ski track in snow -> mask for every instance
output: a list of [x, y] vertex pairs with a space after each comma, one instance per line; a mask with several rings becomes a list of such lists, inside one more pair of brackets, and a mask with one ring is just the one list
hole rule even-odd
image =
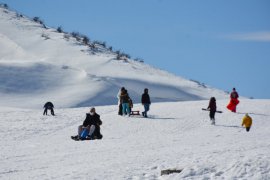
[[[226, 107], [227, 101], [217, 101], [218, 108], [225, 113], [216, 114], [216, 126], [210, 125], [208, 113], [200, 109], [208, 105], [208, 101], [201, 101], [166, 103], [153, 103], [147, 119], [136, 116], [132, 117], [122, 117], [117, 115], [117, 105], [96, 107], [97, 111], [101, 116], [103, 123], [101, 130], [104, 136], [102, 140], [76, 142], [70, 139], [70, 135], [75, 135], [77, 131], [77, 126], [81, 124], [85, 117], [85, 114], [90, 108], [56, 109], [56, 116], [43, 116], [41, 110], [6, 108], [1, 108], [0, 123], [1, 134], [0, 179], [129, 179], [133, 180], [138, 179], [255, 179], [270, 179], [270, 140], [268, 124], [270, 117], [269, 111], [270, 105], [270, 100], [242, 100], [237, 111], [244, 113], [249, 112], [251, 108], [255, 112], [252, 116], [254, 124], [249, 134], [241, 126], [242, 114], [228, 112], [225, 108], [218, 107]], [[170, 168], [183, 169], [182, 173], [160, 176], [161, 170]], [[136, 104], [134, 109], [142, 110], [142, 105]]]

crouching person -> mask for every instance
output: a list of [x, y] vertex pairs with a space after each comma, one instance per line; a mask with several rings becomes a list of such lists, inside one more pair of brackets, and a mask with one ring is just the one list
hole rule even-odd
[[54, 106], [52, 102], [46, 102], [44, 106], [44, 110], [43, 115], [47, 115], [47, 110], [49, 109], [51, 111], [51, 115], [55, 116], [53, 115], [55, 115], [54, 112]]
[[247, 114], [243, 117], [242, 122], [242, 126], [245, 126], [247, 133], [250, 129], [252, 124], [252, 118]]
[[102, 139], [103, 136], [102, 135], [100, 132], [100, 126], [102, 125], [102, 121], [100, 119], [100, 115], [96, 113], [96, 112], [95, 108], [91, 108], [90, 111], [90, 113], [86, 113], [86, 117], [83, 123], [83, 124], [78, 127], [78, 134], [79, 135], [70, 137], [75, 140], [87, 140]]

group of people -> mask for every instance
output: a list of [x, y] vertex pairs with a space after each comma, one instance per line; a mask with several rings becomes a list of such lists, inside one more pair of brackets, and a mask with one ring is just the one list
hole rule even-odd
[[[74, 136], [71, 136], [71, 138], [77, 141], [82, 140], [87, 140], [102, 139], [103, 136], [100, 132], [100, 127], [102, 124], [102, 122], [100, 118], [100, 115], [96, 113], [96, 111], [94, 107], [92, 107], [89, 113], [86, 113], [86, 117], [83, 123], [83, 124], [78, 126], [78, 134]], [[119, 109], [118, 114], [121, 115], [130, 115], [133, 104], [131, 98], [130, 98], [127, 90], [123, 87], [122, 87], [119, 92], [117, 96], [118, 98]], [[149, 111], [150, 103], [151, 105], [150, 97], [148, 93], [148, 88], [144, 89], [144, 93], [142, 95], [141, 101], [144, 106], [145, 111], [143, 112], [142, 113], [144, 117], [147, 117], [147, 111]]]
[[[78, 134], [74, 136], [71, 136], [72, 139], [77, 140], [87, 140], [102, 139], [103, 136], [102, 135], [100, 132], [100, 127], [102, 124], [99, 113], [98, 115], [94, 107], [92, 108], [91, 108], [89, 113], [86, 113], [86, 117], [83, 123], [83, 124], [78, 126]], [[47, 115], [47, 111], [50, 110], [52, 115], [54, 116], [54, 106], [52, 102], [46, 102], [44, 106], [44, 110], [43, 115]]]
[[[132, 100], [129, 95], [127, 89], [124, 88], [126, 87], [122, 87], [119, 91], [117, 95], [118, 101], [118, 108], [119, 106], [118, 115], [124, 116], [122, 115], [128, 115], [130, 116], [133, 106], [133, 104]], [[149, 117], [147, 115], [148, 110], [149, 112], [151, 102], [147, 87], [146, 89], [145, 87], [144, 92], [141, 97], [141, 102], [144, 107], [144, 112], [143, 110], [142, 114], [145, 118]]]
[[[89, 113], [86, 113], [86, 117], [84, 121], [83, 120], [83, 124], [78, 126], [78, 134], [74, 136], [71, 136], [72, 139], [77, 141], [82, 140], [87, 140], [102, 139], [103, 136], [100, 131], [100, 127], [102, 124], [102, 122], [100, 118], [100, 115], [96, 113], [95, 107], [91, 107]], [[122, 87], [119, 92], [117, 96], [119, 105], [119, 110], [118, 114], [121, 115], [130, 115], [133, 104], [131, 98], [129, 97], [128, 92], [124, 87]], [[147, 88], [145, 88], [141, 98], [141, 101], [144, 107], [144, 112], [141, 114], [145, 117], [147, 117], [147, 112], [149, 111], [151, 102], [150, 99]], [[44, 110], [43, 115], [47, 115], [47, 111], [50, 110], [52, 115], [54, 116], [54, 106], [52, 102], [46, 102], [44, 106]]]
[[[74, 136], [71, 136], [72, 139], [77, 140], [87, 140], [102, 139], [102, 135], [100, 131], [100, 127], [102, 124], [100, 117], [100, 115], [96, 113], [95, 107], [92, 107], [89, 113], [86, 113], [86, 117], [82, 125], [78, 125], [78, 134]], [[119, 91], [117, 95], [118, 101], [118, 108], [119, 106], [118, 115], [130, 115], [133, 105], [131, 98], [130, 98], [127, 90], [123, 86]], [[141, 102], [144, 107], [144, 111], [142, 113], [143, 117], [147, 117], [147, 112], [149, 111], [151, 102], [150, 97], [148, 93], [148, 89], [146, 87], [141, 97]], [[236, 111], [236, 107], [239, 102], [238, 98], [239, 96], [234, 87], [230, 95], [230, 102], [227, 107], [230, 110], [235, 113]], [[217, 110], [216, 101], [215, 97], [211, 97], [209, 103], [208, 108], [207, 108], [210, 112], [209, 116], [211, 121], [214, 126], [215, 122], [215, 114]], [[242, 126], [245, 126], [247, 132], [249, 131], [252, 124], [252, 118], [246, 113], [243, 119]], [[44, 110], [43, 115], [47, 115], [47, 111], [50, 110], [52, 115], [54, 116], [54, 106], [52, 102], [46, 102], [44, 106]]]
[[[239, 96], [238, 93], [235, 88], [233, 88], [231, 93], [230, 94], [230, 101], [228, 105], [227, 104], [227, 109], [228, 109], [233, 112], [236, 113], [236, 107], [239, 103], [240, 101], [238, 100]], [[209, 101], [209, 104], [207, 109], [210, 111], [209, 116], [210, 116], [211, 124], [215, 125], [215, 114], [217, 110], [216, 101], [215, 97], [211, 97]], [[245, 127], [247, 132], [250, 130], [252, 123], [252, 118], [246, 113], [242, 120], [242, 126], [244, 126]]]

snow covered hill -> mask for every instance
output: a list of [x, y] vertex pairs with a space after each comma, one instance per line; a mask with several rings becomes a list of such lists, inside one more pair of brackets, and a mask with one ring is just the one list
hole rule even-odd
[[27, 108], [41, 108], [46, 101], [52, 101], [58, 107], [78, 107], [94, 105], [111, 105], [117, 103], [116, 95], [121, 86], [125, 86], [134, 102], [139, 102], [144, 88], [149, 88], [153, 103], [154, 102], [183, 101], [209, 99], [212, 95], [221, 100], [227, 96], [226, 92], [208, 87], [202, 84], [179, 77], [162, 70], [157, 69], [143, 63], [129, 59], [125, 60], [116, 60], [116, 53], [100, 46], [92, 49], [88, 46], [84, 45], [69, 34], [65, 33], [59, 33], [56, 29], [50, 28], [46, 28], [41, 24], [19, 14], [1, 7], [0, 8], [0, 93], [1, 97], [0, 106], [18, 107]]
[[[6, 108], [1, 108], [0, 119], [0, 142], [1, 146], [0, 155], [0, 179], [96, 179], [109, 180], [113, 179], [122, 180], [156, 179], [165, 180], [182, 179], [186, 180], [199, 179], [209, 179], [266, 180], [270, 179], [270, 133], [269, 129], [270, 115], [270, 100], [241, 100], [237, 113], [228, 112], [226, 108], [227, 100], [217, 100], [218, 109], [224, 111], [222, 114], [216, 114], [216, 126], [210, 125], [208, 113], [200, 109], [208, 105], [208, 101], [193, 101], [165, 103], [156, 103], [152, 104], [148, 119], [136, 117], [122, 117], [117, 115], [117, 105], [96, 107], [97, 111], [101, 116], [102, 121], [101, 132], [104, 136], [103, 140], [85, 141], [72, 141], [69, 136], [76, 134], [78, 125], [82, 123], [89, 108], [56, 109], [56, 116], [43, 116], [41, 110]], [[241, 125], [241, 119], [247, 111], [253, 119], [253, 125], [249, 133]], [[161, 176], [161, 169], [182, 169], [181, 173]], [[135, 105], [135, 109], [143, 110], [141, 105]]]
[[[69, 34], [57, 32], [54, 28], [44, 28], [44, 26], [10, 10], [0, 7], [0, 137], [0, 179], [75, 179], [130, 180], [147, 179], [151, 180], [192, 179], [225, 179], [266, 180], [270, 179], [270, 133], [269, 129], [270, 115], [270, 100], [253, 100], [241, 98], [237, 113], [230, 112], [226, 109], [228, 94], [224, 92], [197, 82], [188, 80], [131, 59], [121, 60], [116, 60], [116, 53], [98, 44], [95, 48], [84, 45]], [[121, 86], [126, 87], [135, 103], [140, 101], [140, 95], [145, 87], [149, 88], [151, 98], [153, 102], [150, 109], [149, 118], [143, 118], [139, 116], [127, 117], [117, 115], [116, 95]], [[90, 106], [95, 106], [103, 121], [101, 132], [104, 136], [103, 140], [85, 141], [73, 141], [69, 136], [77, 134], [77, 128], [83, 121]], [[208, 100], [211, 96], [215, 96], [217, 100], [217, 105], [222, 114], [216, 114], [216, 126], [210, 125], [208, 112], [200, 110], [208, 106]], [[42, 107], [47, 100], [54, 102], [56, 116], [43, 116]], [[249, 113], [254, 120], [250, 132], [246, 132], [241, 126], [241, 120], [245, 113]], [[183, 172], [161, 176], [161, 171], [165, 169], [179, 169]], [[135, 104], [133, 109], [142, 111], [141, 104]]]

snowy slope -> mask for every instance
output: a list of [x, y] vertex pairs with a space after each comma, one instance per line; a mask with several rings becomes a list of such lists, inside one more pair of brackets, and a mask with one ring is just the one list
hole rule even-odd
[[[225, 112], [221, 114], [216, 114], [216, 126], [210, 125], [208, 113], [199, 109], [208, 105], [208, 101], [198, 101], [163, 103], [156, 103], [152, 104], [148, 119], [136, 117], [121, 117], [117, 115], [117, 105], [95, 107], [103, 120], [101, 131], [104, 136], [102, 140], [76, 142], [70, 139], [70, 136], [76, 134], [77, 126], [81, 124], [85, 117], [85, 113], [89, 111], [89, 108], [56, 109], [56, 116], [42, 116], [41, 110], [33, 110], [9, 108], [1, 108], [0, 119], [1, 148], [0, 153], [0, 179], [100, 179], [104, 180], [118, 179], [160, 179], [164, 180], [181, 179], [229, 179], [266, 180], [270, 179], [270, 133], [269, 129], [270, 115], [270, 100], [245, 100], [241, 100], [238, 109], [239, 113], [231, 113], [224, 108], [228, 102], [224, 100], [217, 100], [217, 108]], [[253, 126], [248, 134], [241, 126], [241, 120], [245, 112], [250, 112], [253, 122]], [[160, 174], [161, 170], [170, 168], [184, 169], [181, 173], [162, 176]], [[143, 110], [141, 105], [136, 105], [135, 109]]]
[[79, 43], [72, 37], [64, 38], [68, 34], [59, 33], [53, 28], [45, 28], [41, 25], [25, 17], [17, 16], [15, 12], [0, 8], [0, 92], [1, 98], [0, 105], [6, 105], [10, 107], [39, 108], [48, 100], [54, 102], [57, 107], [77, 107], [93, 105], [111, 105], [117, 102], [116, 95], [121, 86], [125, 86], [128, 90], [134, 102], [139, 102], [142, 92], [145, 87], [149, 88], [153, 102], [179, 101], [209, 99], [209, 97], [214, 96], [220, 99], [227, 97], [225, 92], [196, 83], [136, 61], [128, 60], [127, 62], [115, 60], [116, 54], [110, 51], [100, 49], [98, 52], [91, 50], [86, 46]]

